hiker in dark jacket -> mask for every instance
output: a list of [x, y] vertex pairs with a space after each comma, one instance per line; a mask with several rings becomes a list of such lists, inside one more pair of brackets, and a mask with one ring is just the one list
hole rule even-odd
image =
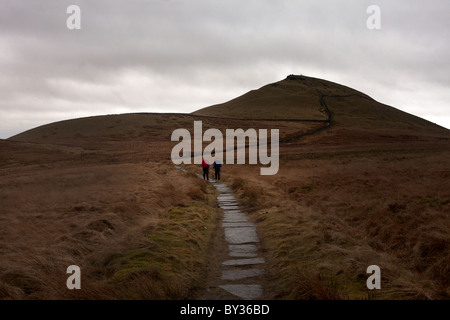
[[217, 159], [215, 162], [214, 160], [213, 167], [215, 171], [215, 178], [216, 180], [220, 180], [220, 170], [222, 165]]
[[203, 177], [205, 180], [209, 180], [209, 163], [202, 158], [202, 163], [201, 165], [203, 169]]

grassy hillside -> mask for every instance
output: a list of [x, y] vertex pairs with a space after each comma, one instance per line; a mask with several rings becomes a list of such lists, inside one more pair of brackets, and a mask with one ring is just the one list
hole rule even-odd
[[[0, 141], [1, 158], [9, 161], [0, 163], [0, 244], [0, 299], [184, 299], [190, 297], [195, 288], [204, 286], [203, 274], [208, 270], [207, 254], [218, 213], [214, 205], [214, 192], [211, 186], [192, 176], [179, 174], [170, 163], [159, 161], [128, 161], [108, 162], [98, 156], [89, 158], [74, 156], [70, 147], [65, 151], [56, 146], [54, 150], [35, 144]], [[66, 285], [66, 268], [73, 263], [81, 268], [82, 282], [81, 290], [67, 290]]]
[[[193, 131], [193, 121], [202, 120], [204, 129], [251, 128], [278, 128], [282, 139], [290, 141], [280, 143], [280, 172], [274, 176], [259, 176], [259, 165], [224, 165], [222, 171], [223, 180], [233, 188], [257, 228], [268, 271], [264, 288], [265, 299], [448, 299], [450, 295], [449, 270], [450, 244], [450, 131], [424, 120], [380, 103], [360, 92], [329, 81], [302, 76], [290, 76], [284, 80], [270, 84], [225, 103], [198, 110], [192, 114], [156, 114], [146, 113], [98, 116], [57, 122], [34, 128], [0, 143], [0, 298], [5, 299], [147, 299], [183, 299], [200, 297], [215, 254], [215, 228], [221, 224], [212, 187], [191, 174], [184, 174], [174, 168], [170, 158], [171, 149], [177, 143], [169, 141], [172, 131], [180, 127]], [[69, 264], [79, 264], [85, 280], [80, 292], [66, 290], [66, 269]], [[382, 291], [367, 291], [365, 267], [372, 264], [380, 265], [382, 274]], [[192, 173], [199, 172], [198, 166], [186, 166]]]
[[193, 115], [203, 115], [219, 117], [228, 117], [240, 119], [293, 119], [301, 121], [308, 120], [326, 120], [330, 117], [326, 109], [331, 113], [332, 122], [338, 129], [349, 130], [364, 130], [375, 134], [381, 131], [392, 132], [397, 131], [397, 134], [404, 134], [435, 135], [447, 135], [447, 130], [425, 120], [381, 103], [358, 91], [342, 85], [324, 80], [310, 77], [290, 75], [286, 79], [264, 86], [224, 103], [204, 108], [194, 112]]
[[248, 119], [284, 119], [307, 120], [327, 120], [327, 115], [324, 109], [319, 103], [320, 94], [326, 94], [330, 95], [341, 94], [345, 95], [352, 94], [364, 95], [355, 90], [328, 81], [302, 76], [290, 76], [284, 80], [266, 85], [257, 90], [253, 90], [241, 96], [227, 102], [204, 108], [194, 112], [195, 115], [205, 115], [221, 117], [241, 118]]

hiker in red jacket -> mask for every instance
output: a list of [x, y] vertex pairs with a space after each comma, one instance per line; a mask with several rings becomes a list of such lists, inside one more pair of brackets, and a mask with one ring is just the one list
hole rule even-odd
[[203, 169], [203, 177], [205, 180], [209, 180], [209, 163], [205, 160], [202, 157], [202, 163], [201, 165]]

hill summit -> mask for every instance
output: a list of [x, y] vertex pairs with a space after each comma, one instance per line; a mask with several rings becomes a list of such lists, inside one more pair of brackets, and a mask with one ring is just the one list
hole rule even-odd
[[357, 95], [371, 100], [371, 98], [358, 91], [342, 85], [324, 80], [300, 75], [289, 75], [286, 79], [266, 85], [256, 90], [252, 90], [236, 98], [224, 103], [218, 104], [195, 111], [193, 114], [224, 117], [254, 119], [284, 119], [307, 120], [327, 120], [327, 115], [323, 107], [321, 108], [319, 102], [320, 95]]
[[238, 97], [227, 102], [210, 106], [193, 112], [194, 115], [235, 118], [242, 119], [269, 119], [273, 120], [286, 119], [301, 121], [322, 121], [331, 120], [341, 128], [371, 130], [398, 130], [419, 132], [428, 134], [432, 132], [449, 132], [447, 130], [430, 122], [387, 105], [378, 102], [369, 96], [361, 92], [343, 85], [321, 79], [299, 75], [289, 75], [283, 80], [266, 85], [258, 89], [250, 91]]

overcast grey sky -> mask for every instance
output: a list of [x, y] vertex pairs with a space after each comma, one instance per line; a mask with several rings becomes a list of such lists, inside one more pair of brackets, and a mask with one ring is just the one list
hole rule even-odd
[[[450, 32], [450, 0], [398, 0], [394, 1], [336, 0], [133, 0], [68, 0], [1, 0], [0, 8], [0, 139], [43, 124], [82, 116], [134, 112], [188, 112], [217, 103], [221, 103], [269, 83], [281, 80], [291, 73], [326, 79], [355, 88], [384, 103], [450, 128], [450, 45], [448, 39]], [[65, 22], [71, 14], [65, 12], [72, 3], [81, 7], [81, 30], [69, 30]], [[369, 30], [365, 23], [370, 15], [365, 11], [373, 3], [381, 8], [381, 30]]]

